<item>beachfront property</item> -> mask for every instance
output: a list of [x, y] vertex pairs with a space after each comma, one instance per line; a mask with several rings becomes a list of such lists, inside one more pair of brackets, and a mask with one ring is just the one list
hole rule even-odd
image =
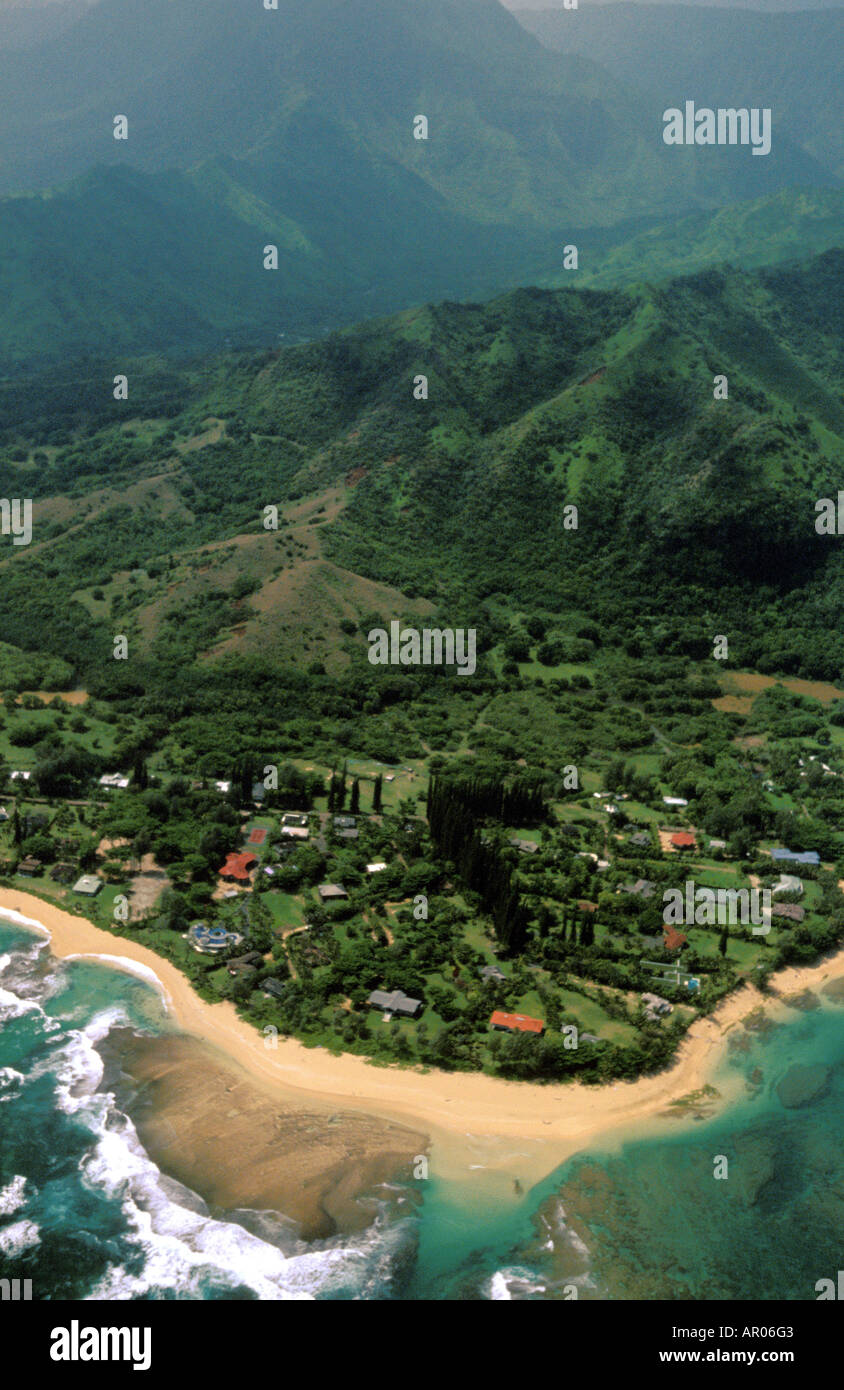
[[86, 896], [91, 897], [97, 896], [103, 886], [101, 881], [96, 875], [82, 875], [73, 886], [73, 892]]
[[656, 1021], [661, 1017], [669, 1014], [673, 1011], [673, 1007], [669, 1001], [653, 993], [643, 993], [641, 997], [645, 1015], [651, 1021]]
[[375, 990], [368, 997], [369, 1006], [379, 1009], [391, 1018], [396, 1015], [403, 1017], [415, 1017], [422, 1007], [422, 1001], [405, 995], [401, 990], [396, 990], [390, 993], [380, 990]]
[[497, 1010], [492, 1013], [490, 1020], [490, 1027], [494, 1030], [499, 1031], [516, 1032], [540, 1035], [544, 1032], [546, 1026], [544, 1021], [525, 1015], [508, 1013]]
[[251, 951], [242, 956], [230, 959], [226, 964], [226, 969], [229, 975], [236, 978], [251, 978], [263, 964], [263, 957], [259, 951]]
[[[697, 992], [700, 988], [700, 979], [688, 972], [683, 970], [680, 959], [675, 962], [658, 962], [642, 959], [640, 963], [641, 967], [653, 975], [656, 983], [666, 984], [679, 987], [683, 986], [691, 992]], [[647, 996], [651, 998], [659, 998], [659, 996]]]
[[41, 872], [43, 866], [40, 860], [31, 856], [27, 856], [20, 860], [17, 867], [17, 873], [24, 876], [33, 877], [38, 876]]
[[287, 986], [283, 981], [274, 978], [270, 978], [263, 981], [261, 985], [261, 991], [266, 997], [277, 999], [282, 999], [285, 994]]
[[817, 851], [795, 852], [785, 848], [778, 848], [770, 850], [771, 858], [776, 862], [787, 862], [819, 866], [820, 862], [820, 857]]
[[240, 934], [229, 932], [221, 927], [210, 927], [203, 922], [196, 922], [189, 927], [188, 938], [195, 951], [204, 954], [217, 954], [241, 942], [243, 938]]

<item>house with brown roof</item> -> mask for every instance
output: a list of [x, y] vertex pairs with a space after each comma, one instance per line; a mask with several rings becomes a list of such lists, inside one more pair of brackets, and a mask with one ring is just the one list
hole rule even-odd
[[318, 894], [321, 900], [325, 902], [347, 900], [349, 895], [343, 886], [338, 884], [323, 884], [318, 887]]
[[774, 903], [771, 908], [771, 913], [772, 917], [788, 920], [799, 923], [803, 922], [805, 915], [805, 909], [799, 905], [787, 903]]

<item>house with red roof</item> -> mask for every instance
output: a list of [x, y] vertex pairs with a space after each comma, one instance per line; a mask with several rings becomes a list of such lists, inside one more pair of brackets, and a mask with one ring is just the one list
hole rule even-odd
[[492, 1013], [490, 1020], [490, 1025], [493, 1029], [511, 1032], [523, 1032], [537, 1034], [543, 1034], [545, 1027], [544, 1021], [521, 1014], [510, 1014], [497, 1010]]
[[255, 856], [248, 851], [239, 853], [233, 852], [229, 853], [224, 864], [219, 871], [220, 877], [228, 881], [235, 881], [241, 883], [250, 883], [250, 869], [258, 862]]
[[664, 933], [664, 945], [667, 950], [671, 951], [682, 948], [687, 942], [687, 937], [682, 933], [677, 931], [673, 925], [665, 925], [663, 929]]
[[693, 833], [687, 832], [678, 832], [671, 835], [670, 840], [671, 845], [676, 849], [692, 849], [696, 847], [696, 839]]

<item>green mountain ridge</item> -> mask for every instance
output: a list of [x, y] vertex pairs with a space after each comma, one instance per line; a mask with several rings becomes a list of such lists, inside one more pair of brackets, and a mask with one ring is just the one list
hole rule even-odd
[[[482, 305], [437, 304], [358, 326], [301, 347], [197, 363], [189, 372], [136, 364], [129, 407], [109, 401], [109, 379], [57, 393], [48, 406], [23, 382], [5, 389], [19, 422], [5, 432], [1, 485], [7, 496], [35, 496], [34, 544], [4, 562], [0, 639], [56, 655], [98, 678], [118, 619], [152, 662], [207, 658], [223, 640], [230, 651], [295, 652], [302, 635], [290, 618], [292, 592], [326, 652], [343, 648], [331, 585], [359, 592], [358, 617], [376, 602], [382, 618], [422, 599], [453, 625], [483, 625], [496, 605], [588, 613], [608, 644], [652, 641], [656, 625], [681, 652], [700, 653], [728, 623], [749, 664], [834, 680], [844, 671], [844, 643], [828, 620], [844, 584], [844, 566], [835, 539], [815, 534], [815, 500], [836, 495], [844, 449], [844, 371], [835, 293], [844, 263], [841, 250], [807, 262], [748, 273], [725, 267], [655, 286], [640, 284], [623, 291], [519, 290]], [[262, 532], [262, 508], [271, 500], [294, 519], [276, 536]], [[226, 583], [199, 553], [210, 544], [224, 546]], [[713, 378], [728, 376], [729, 400], [713, 400]], [[429, 399], [414, 400], [414, 379], [428, 376]], [[566, 506], [578, 507], [578, 530], [566, 529]]]
[[[797, 230], [785, 226], [790, 214], [808, 234], [803, 253], [825, 249], [831, 229], [811, 227], [803, 209], [783, 207], [766, 223], [765, 204], [798, 187], [823, 200], [835, 191], [836, 171], [806, 145], [807, 132], [835, 126], [836, 94], [824, 81], [810, 121], [793, 120], [763, 160], [743, 148], [670, 149], [662, 143], [662, 99], [612, 75], [589, 57], [551, 52], [494, 0], [356, 0], [283, 1], [278, 13], [225, 0], [98, 0], [55, 38], [0, 54], [0, 118], [5, 132], [0, 196], [0, 371], [79, 353], [208, 350], [308, 336], [345, 323], [440, 298], [482, 298], [517, 284], [554, 282], [565, 246], [580, 239], [585, 271], [601, 284], [596, 255], [650, 226], [714, 214], [741, 199], [763, 208], [753, 237], [772, 240], [771, 255], [753, 247], [747, 264], [795, 253]], [[717, 231], [699, 258], [692, 243], [682, 261], [641, 242], [617, 258], [616, 278], [674, 274], [729, 255], [741, 260], [747, 237], [725, 226], [720, 256]], [[279, 245], [279, 271], [263, 270], [263, 247]], [[117, 113], [129, 117], [128, 142], [111, 138]], [[431, 122], [427, 142], [412, 138], [418, 113]]]
[[[359, 170], [342, 147], [333, 151], [335, 197], [330, 209], [314, 198], [303, 175], [287, 180], [288, 195], [276, 205], [261, 180], [244, 181], [244, 169], [235, 161], [208, 161], [189, 174], [148, 175], [135, 171], [94, 171], [55, 195], [0, 200], [0, 371], [39, 370], [47, 360], [174, 349], [183, 355], [230, 345], [279, 344], [431, 299], [485, 299], [515, 282], [603, 287], [691, 272], [726, 259], [750, 267], [823, 251], [842, 242], [844, 195], [840, 190], [786, 191], [769, 198], [671, 221], [613, 229], [570, 228], [564, 242], [579, 246], [578, 272], [563, 271], [561, 237], [476, 227], [428, 200], [415, 177], [402, 170], [382, 171], [361, 206]], [[279, 271], [263, 270], [263, 249], [268, 243], [279, 246]], [[373, 203], [391, 207], [397, 216], [369, 226], [367, 221]], [[401, 217], [402, 244], [395, 235]], [[293, 218], [282, 207], [296, 207]]]

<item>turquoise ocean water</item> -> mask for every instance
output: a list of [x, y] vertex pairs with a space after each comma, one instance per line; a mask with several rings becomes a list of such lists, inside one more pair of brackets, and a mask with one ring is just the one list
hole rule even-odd
[[144, 1299], [563, 1299], [575, 1293], [582, 1299], [816, 1299], [815, 1284], [844, 1265], [844, 1006], [829, 999], [751, 1031], [739, 1030], [716, 1078], [739, 1096], [722, 1115], [665, 1130], [653, 1126], [647, 1138], [575, 1157], [522, 1196], [504, 1204], [471, 1179], [461, 1187], [432, 1178], [421, 1184], [423, 1201], [384, 1200], [378, 1220], [363, 1233], [304, 1244], [281, 1213], [211, 1213], [199, 1197], [161, 1173], [144, 1152], [130, 1120], [102, 1084], [103, 1066], [95, 1045], [115, 1026], [159, 1033], [171, 1028], [152, 982], [90, 961], [56, 961], [45, 938], [0, 919], [0, 1277], [32, 1279], [33, 1298]]

